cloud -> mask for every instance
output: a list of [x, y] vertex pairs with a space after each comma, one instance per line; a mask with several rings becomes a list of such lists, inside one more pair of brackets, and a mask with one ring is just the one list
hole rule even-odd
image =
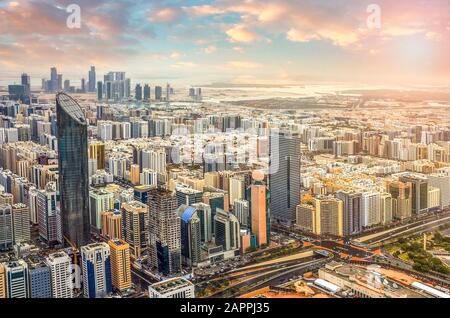
[[247, 28], [243, 25], [239, 25], [239, 24], [233, 26], [226, 31], [226, 33], [228, 36], [231, 42], [235, 42], [250, 43], [257, 41], [259, 37], [257, 34], [246, 29]]
[[217, 47], [213, 45], [210, 45], [210, 46], [203, 48], [202, 51], [206, 54], [211, 54], [216, 52], [217, 51]]
[[153, 10], [150, 14], [149, 19], [150, 22], [157, 23], [171, 23], [176, 21], [179, 20], [182, 14], [182, 10], [180, 8], [174, 7], [165, 7], [161, 8], [157, 8]]
[[263, 66], [262, 64], [251, 61], [229, 61], [227, 64], [227, 66], [232, 68], [251, 69], [255, 69], [260, 68]]

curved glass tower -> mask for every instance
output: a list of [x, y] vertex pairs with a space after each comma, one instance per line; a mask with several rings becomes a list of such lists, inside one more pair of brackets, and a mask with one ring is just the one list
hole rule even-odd
[[57, 129], [59, 165], [60, 205], [63, 235], [66, 241], [73, 246], [79, 247], [89, 244], [90, 238], [89, 209], [88, 148], [87, 128], [88, 124], [81, 108], [77, 102], [71, 97], [64, 93], [57, 93], [56, 98], [57, 122]]

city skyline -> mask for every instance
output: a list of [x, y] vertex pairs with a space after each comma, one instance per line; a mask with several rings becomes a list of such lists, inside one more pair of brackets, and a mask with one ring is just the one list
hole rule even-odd
[[[36, 1], [34, 0], [0, 1], [1, 22], [0, 61], [2, 79], [12, 81], [16, 73], [27, 72], [32, 78], [33, 86], [38, 85], [37, 79], [47, 77], [47, 70], [42, 68], [49, 60], [70, 79], [87, 78], [88, 67], [97, 66], [97, 74], [104, 74], [111, 70], [123, 69], [139, 82], [161, 80], [182, 84], [190, 83], [203, 84], [222, 82], [237, 84], [298, 84], [310, 82], [339, 82], [375, 84], [432, 85], [448, 85], [450, 64], [446, 57], [450, 54], [449, 39], [450, 35], [449, 12], [445, 9], [446, 1], [433, 0], [431, 4], [420, 1], [379, 1], [375, 3], [380, 11], [379, 27], [368, 22], [373, 11], [368, 10], [371, 1], [349, 1], [338, 5], [325, 1], [301, 1], [281, 0], [276, 3], [261, 0], [233, 1], [139, 1], [110, 3], [106, 1], [78, 1], [81, 11], [81, 28], [70, 29], [65, 25], [69, 14], [65, 9], [72, 1], [58, 0]], [[30, 21], [38, 21], [29, 33]]]

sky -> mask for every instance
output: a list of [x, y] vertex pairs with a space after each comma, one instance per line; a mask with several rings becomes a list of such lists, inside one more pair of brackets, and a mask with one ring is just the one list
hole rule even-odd
[[[39, 84], [41, 78], [48, 77], [52, 66], [75, 84], [87, 75], [90, 65], [96, 65], [98, 77], [109, 71], [126, 71], [133, 82], [152, 83], [159, 81], [188, 84], [204, 84], [218, 82], [245, 84], [291, 85], [313, 82], [336, 82], [401, 85], [450, 85], [450, 0], [271, 0], [187, 0], [183, 1], [149, 0], [14, 0], [0, 0], [0, 83], [18, 81], [22, 71], [30, 74], [34, 85]], [[80, 6], [80, 28], [67, 28], [67, 20], [70, 15], [66, 10], [71, 3]]]

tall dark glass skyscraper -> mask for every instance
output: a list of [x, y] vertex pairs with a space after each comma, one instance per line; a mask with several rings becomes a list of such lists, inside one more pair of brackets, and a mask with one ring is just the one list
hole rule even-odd
[[290, 134], [287, 132], [274, 133], [272, 132], [270, 136], [270, 150], [271, 154], [270, 159], [269, 184], [270, 194], [270, 211], [271, 215], [274, 220], [284, 224], [290, 225], [294, 223], [296, 218], [296, 207], [300, 202], [300, 168], [301, 154], [300, 149], [301, 141], [298, 134]]
[[80, 106], [75, 100], [65, 93], [58, 93], [56, 97], [57, 121], [57, 128], [59, 163], [60, 205], [64, 239], [78, 248], [89, 243], [90, 237], [89, 209], [88, 166], [88, 153], [87, 122]]

